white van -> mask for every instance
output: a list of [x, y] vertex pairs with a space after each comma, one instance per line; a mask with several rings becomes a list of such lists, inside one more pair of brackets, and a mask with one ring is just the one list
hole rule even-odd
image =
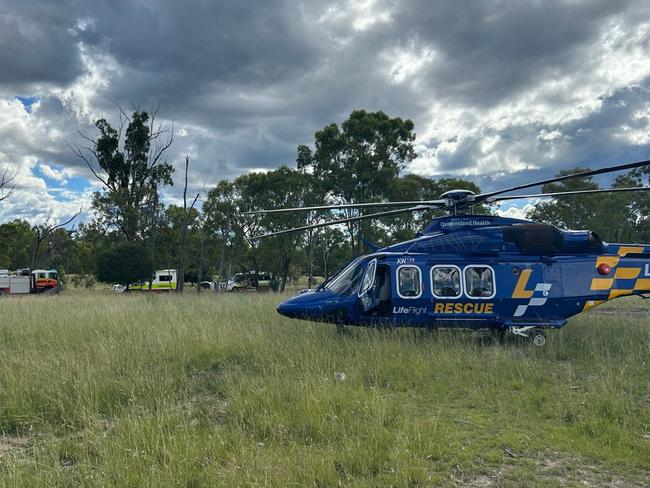
[[[163, 270], [156, 270], [155, 273], [154, 279], [152, 280], [151, 291], [172, 291], [176, 290], [177, 282], [177, 269], [165, 269]], [[129, 286], [129, 290], [149, 291], [149, 283], [146, 282], [134, 284]]]

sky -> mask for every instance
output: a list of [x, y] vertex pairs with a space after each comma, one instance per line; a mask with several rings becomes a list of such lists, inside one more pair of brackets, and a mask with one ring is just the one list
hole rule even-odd
[[[128, 111], [159, 106], [159, 116], [175, 137], [168, 159], [176, 168], [174, 187], [164, 190], [165, 202], [179, 202], [183, 156], [191, 156], [190, 187], [196, 191], [206, 190], [222, 179], [286, 164], [294, 166], [298, 144], [313, 144], [315, 132], [331, 122], [342, 123], [353, 109], [378, 110], [415, 121], [417, 158], [404, 171], [431, 177], [467, 177], [486, 191], [551, 176], [561, 169], [579, 166], [595, 167], [650, 158], [650, 2], [643, 0], [489, 0], [331, 1], [325, 0], [205, 1], [137, 0], [36, 2], [28, 0], [0, 0], [0, 168], [17, 172], [15, 194], [0, 204], [0, 223], [19, 217], [35, 222], [62, 220], [83, 206], [86, 220], [93, 191], [99, 188], [83, 162], [66, 145], [82, 142], [81, 134], [94, 136], [93, 120], [103, 117], [117, 124], [120, 106]], [[504, 204], [503, 213], [520, 216], [529, 202]]]

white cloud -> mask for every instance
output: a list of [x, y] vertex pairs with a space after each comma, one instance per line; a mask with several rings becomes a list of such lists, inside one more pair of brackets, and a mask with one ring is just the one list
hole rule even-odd
[[70, 168], [57, 169], [50, 166], [44, 163], [38, 163], [38, 167], [44, 176], [51, 179], [63, 184], [67, 183], [68, 179], [75, 175], [75, 171]]
[[119, 65], [112, 56], [101, 50], [91, 48], [80, 41], [77, 46], [81, 61], [85, 71], [72, 85], [64, 87], [51, 89], [51, 93], [59, 98], [64, 105], [80, 120], [84, 120], [89, 123], [105, 115], [98, 106], [103, 104], [101, 99], [100, 105], [96, 101], [96, 97], [101, 96], [101, 92], [109, 87], [111, 82], [121, 75]]
[[[470, 8], [458, 1], [440, 1], [433, 10], [426, 2], [394, 2], [381, 0], [280, 2], [249, 6], [236, 2], [190, 4], [127, 2], [106, 7], [97, 3], [50, 8], [27, 1], [11, 6], [24, 29], [10, 32], [12, 21], [0, 33], [0, 41], [11, 46], [12, 57], [1, 57], [4, 77], [0, 83], [0, 164], [19, 171], [16, 196], [0, 210], [0, 219], [31, 215], [35, 220], [66, 213], [78, 204], [66, 184], [73, 176], [89, 178], [92, 189], [99, 187], [82, 163], [71, 155], [64, 141], [82, 142], [76, 132], [96, 134], [91, 121], [102, 116], [116, 123], [118, 103], [126, 109], [160, 100], [162, 118], [176, 123], [176, 139], [168, 160], [177, 167], [176, 180], [181, 181], [183, 155], [192, 155], [191, 184], [196, 191], [223, 178], [293, 163], [297, 144], [313, 142], [313, 133], [331, 122], [340, 123], [354, 109], [383, 110], [390, 115], [415, 120], [418, 158], [408, 170], [427, 176], [454, 175], [470, 177], [486, 188], [529, 177], [528, 171], [554, 172], [561, 166], [601, 163], [600, 159], [647, 153], [650, 142], [650, 8], [641, 0], [617, 4], [609, 2], [478, 2]], [[29, 114], [14, 95], [39, 96]], [[168, 202], [178, 201], [179, 185], [164, 191]], [[521, 208], [510, 206], [501, 211], [520, 216]], [[90, 189], [78, 197], [88, 202]]]
[[497, 215], [504, 217], [519, 219], [527, 219], [526, 215], [533, 210], [539, 199], [526, 199], [516, 203], [508, 202], [501, 203], [496, 210]]
[[[590, 44], [580, 49], [581, 56], [566, 65], [562, 71], [541, 74], [526, 90], [511, 95], [501, 103], [478, 111], [475, 106], [454, 102], [433, 102], [429, 111], [429, 122], [419, 131], [421, 160], [414, 163], [411, 170], [420, 174], [431, 176], [450, 173], [464, 176], [523, 171], [540, 166], [570, 161], [572, 142], [564, 137], [562, 129], [603, 110], [603, 102], [618, 90], [638, 84], [650, 77], [650, 57], [646, 55], [650, 42], [650, 23], [642, 22], [633, 27], [629, 27], [629, 19], [621, 15], [611, 20]], [[641, 145], [650, 143], [650, 137], [646, 122], [639, 129], [622, 125], [612, 128], [614, 137], [620, 137], [622, 144]], [[460, 153], [475, 141], [475, 145], [469, 153], [471, 168], [461, 167], [456, 170], [444, 163]], [[634, 115], [637, 120], [647, 122], [649, 114], [648, 104], [644, 104]], [[516, 138], [502, 138], [503, 134], [522, 127], [528, 127], [527, 132], [521, 131]], [[425, 144], [426, 140], [436, 141], [433, 146]], [[542, 145], [534, 144], [536, 138]]]
[[75, 213], [83, 203], [88, 210], [91, 196], [88, 192], [72, 192], [61, 187], [49, 187], [45, 180], [34, 172], [39, 170], [42, 175], [55, 181], [60, 185], [65, 185], [70, 178], [78, 174], [79, 168], [57, 165], [58, 168], [44, 161], [49, 155], [57, 161], [62, 151], [67, 151], [60, 131], [64, 126], [59, 114], [41, 114], [47, 107], [43, 101], [33, 104], [31, 113], [27, 112], [21, 103], [16, 99], [0, 100], [0, 139], [3, 143], [0, 147], [0, 168], [7, 167], [11, 173], [16, 173], [15, 191], [11, 197], [0, 204], [0, 222], [21, 218], [37, 223], [54, 220], [60, 220]]

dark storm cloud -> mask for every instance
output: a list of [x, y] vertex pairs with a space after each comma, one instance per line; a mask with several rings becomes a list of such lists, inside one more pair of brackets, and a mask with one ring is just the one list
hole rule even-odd
[[481, 105], [494, 104], [520, 91], [565, 74], [567, 70], [589, 61], [587, 48], [605, 28], [609, 19], [629, 7], [630, 1], [612, 2], [608, 0], [540, 2], [494, 1], [477, 2], [469, 0], [433, 3], [424, 0], [405, 3], [396, 16], [393, 33], [397, 37], [414, 39], [437, 50], [442, 60], [428, 72], [428, 82], [435, 93], [444, 97], [457, 97], [466, 102]]
[[[94, 22], [79, 36], [114, 57], [124, 74], [120, 82], [110, 86], [106, 93], [107, 98], [119, 100], [151, 97], [160, 100], [162, 105], [183, 115], [210, 104], [215, 99], [223, 98], [227, 109], [229, 104], [238, 103], [244, 113], [255, 110], [255, 99], [249, 91], [267, 90], [277, 84], [297, 79], [310, 71], [318, 58], [317, 38], [308, 31], [298, 8], [291, 1], [245, 2], [127, 2], [121, 1], [88, 6], [83, 11]], [[244, 99], [238, 100], [244, 89], [250, 98], [248, 108]], [[264, 111], [265, 107], [261, 105], [256, 109]]]
[[[523, 125], [514, 125], [498, 132], [482, 133], [464, 139], [457, 150], [447, 157], [440, 157], [442, 172], [473, 167], [471, 162], [483, 157], [480, 146], [484, 137], [499, 137], [495, 154], [506, 154], [514, 148], [521, 155], [529, 155], [527, 162], [537, 168], [531, 168], [523, 174], [516, 173], [489, 174], [473, 178], [485, 191], [514, 185], [524, 180], [539, 180], [553, 177], [559, 170], [580, 167], [594, 168], [647, 159], [650, 155], [650, 76], [637, 84], [620, 89], [602, 99], [600, 107], [585, 117], [562, 124], [545, 124], [537, 122]], [[613, 177], [601, 177], [601, 184], [608, 185]], [[549, 133], [553, 137], [545, 138]]]
[[41, 2], [37, 3], [2, 1], [0, 5], [0, 86], [13, 86], [17, 89], [36, 83], [66, 84], [74, 80], [82, 72], [82, 67], [76, 46], [77, 41], [68, 29], [74, 28], [76, 15], [70, 16], [71, 12], [63, 2]]
[[[648, 120], [637, 113], [650, 99], [647, 86], [648, 69], [630, 66], [641, 74], [631, 83], [619, 72], [608, 73], [602, 59], [602, 50], [628, 55], [641, 62], [648, 50], [650, 7], [643, 1], [570, 0], [549, 2], [443, 0], [438, 2], [368, 0], [361, 2], [306, 0], [179, 2], [157, 0], [36, 2], [20, 0], [0, 0], [0, 100], [13, 99], [14, 95], [40, 96], [31, 123], [50, 141], [46, 144], [20, 133], [19, 125], [11, 125], [0, 137], [12, 136], [11, 150], [5, 150], [5, 160], [23, 155], [81, 170], [84, 165], [69, 154], [64, 139], [75, 140], [77, 128], [92, 134], [91, 118], [104, 114], [116, 123], [118, 104], [128, 109], [160, 104], [160, 116], [175, 123], [176, 139], [169, 159], [179, 163], [185, 153], [193, 155], [195, 185], [214, 184], [218, 179], [294, 161], [296, 145], [313, 142], [313, 133], [330, 122], [340, 122], [354, 109], [382, 110], [391, 115], [414, 119], [422, 152], [432, 152], [434, 160], [421, 167], [445, 174], [472, 173], [485, 187], [527, 176], [507, 168], [538, 167], [541, 174], [577, 163], [642, 154], [647, 148], [642, 135]], [[555, 115], [576, 103], [591, 107], [567, 116]]]

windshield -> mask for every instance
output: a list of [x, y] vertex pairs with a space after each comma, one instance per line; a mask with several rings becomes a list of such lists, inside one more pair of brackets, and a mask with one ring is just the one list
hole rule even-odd
[[357, 292], [365, 268], [367, 263], [364, 259], [359, 258], [351, 263], [348, 267], [343, 270], [338, 276], [325, 286], [325, 288], [339, 295], [349, 295]]

